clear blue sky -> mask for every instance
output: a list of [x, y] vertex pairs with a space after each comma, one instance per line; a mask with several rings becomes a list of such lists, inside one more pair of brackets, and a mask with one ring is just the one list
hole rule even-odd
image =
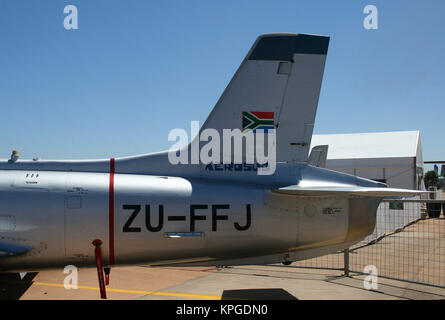
[[[0, 0], [0, 158], [9, 158], [12, 149], [19, 149], [21, 158], [67, 159], [116, 157], [165, 150], [173, 144], [167, 140], [168, 132], [175, 127], [189, 130], [190, 120], [198, 120], [203, 123], [257, 36], [262, 33], [277, 32], [296, 32], [329, 35], [331, 39], [315, 127], [316, 134], [412, 130], [420, 130], [425, 159], [445, 160], [445, 74], [444, 0], [414, 1], [403, 0], [381, 1], [340, 0], [336, 1], [262, 1], [258, 0], [228, 1], [150, 1], [48, 0], [42, 1]], [[379, 30], [363, 29], [363, 8], [368, 4], [376, 5], [379, 11]], [[63, 27], [64, 5], [75, 4], [79, 12], [79, 29], [67, 31]]]

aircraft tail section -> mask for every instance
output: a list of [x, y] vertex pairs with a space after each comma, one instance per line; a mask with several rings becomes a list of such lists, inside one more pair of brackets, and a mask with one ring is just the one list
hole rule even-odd
[[413, 190], [393, 188], [377, 187], [344, 186], [320, 186], [302, 187], [297, 185], [289, 186], [271, 190], [273, 193], [300, 196], [317, 196], [321, 197], [326, 196], [351, 196], [374, 197], [380, 198], [391, 197], [410, 197], [422, 194], [429, 193], [424, 191]]
[[[275, 172], [275, 165], [280, 162], [295, 163], [308, 163], [308, 156], [330, 37], [292, 33], [273, 33], [259, 36], [255, 42], [203, 125], [199, 136], [187, 145], [175, 145], [168, 151], [114, 159], [94, 160], [0, 160], [0, 170], [33, 170], [95, 172], [109, 172], [133, 174], [151, 174], [181, 176], [217, 176], [222, 179], [230, 179], [264, 173], [267, 177]], [[247, 148], [248, 142], [247, 138], [242, 137], [242, 152], [238, 152], [236, 141], [231, 144], [228, 158], [226, 152], [224, 129], [237, 130], [243, 134], [262, 130], [276, 133], [276, 140], [271, 142], [264, 136], [264, 157], [258, 162], [258, 139], [255, 138], [255, 156], [252, 163], [252, 148]], [[213, 145], [213, 137], [218, 135], [209, 135], [206, 141], [202, 134], [205, 129], [211, 129], [219, 135], [220, 143]], [[270, 157], [269, 150], [270, 143], [275, 144], [275, 157]], [[310, 160], [321, 166], [322, 161]], [[231, 136], [232, 141], [239, 138]]]
[[224, 129], [238, 129], [244, 132], [262, 129], [266, 132], [270, 129], [276, 129], [276, 162], [307, 162], [309, 150], [321, 86], [329, 41], [329, 37], [313, 35], [286, 33], [262, 35], [257, 39], [201, 129], [216, 129], [222, 138]]

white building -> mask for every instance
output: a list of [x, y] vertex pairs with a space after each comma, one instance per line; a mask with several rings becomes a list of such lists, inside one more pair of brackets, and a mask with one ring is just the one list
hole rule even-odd
[[402, 131], [400, 132], [390, 132], [343, 134], [313, 135], [312, 139], [311, 148], [318, 145], [328, 145], [328, 152], [326, 164], [326, 168], [386, 183], [391, 187], [421, 190], [422, 186], [423, 168], [423, 161], [421, 144], [419, 131]]

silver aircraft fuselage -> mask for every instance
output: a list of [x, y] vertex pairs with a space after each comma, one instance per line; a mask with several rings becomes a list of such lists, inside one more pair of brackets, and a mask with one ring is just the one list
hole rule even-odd
[[98, 172], [57, 171], [32, 169], [34, 165], [23, 165], [20, 170], [13, 170], [14, 166], [20, 167], [20, 163], [9, 164], [9, 170], [0, 170], [0, 186], [1, 220], [0, 243], [23, 248], [23, 253], [0, 256], [0, 270], [14, 269], [27, 270], [69, 265], [83, 266], [95, 264], [93, 240], [101, 238], [104, 261], [109, 264], [129, 264], [140, 263], [157, 264], [186, 263], [199, 265], [265, 263], [299, 260], [348, 247], [373, 231], [377, 207], [380, 199], [367, 197], [331, 196], [311, 197], [277, 194], [269, 190], [291, 184], [317, 184], [321, 180], [334, 185], [379, 186], [376, 182], [306, 165], [279, 165], [275, 175], [262, 177], [253, 172], [242, 172], [240, 178], [225, 180], [224, 176], [208, 179], [203, 172], [191, 173], [186, 177], [158, 175]]

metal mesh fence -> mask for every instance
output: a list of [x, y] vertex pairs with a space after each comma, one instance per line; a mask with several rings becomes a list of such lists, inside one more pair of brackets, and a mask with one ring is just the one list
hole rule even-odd
[[296, 262], [292, 265], [300, 267], [319, 268], [345, 270], [345, 259], [348, 272], [365, 273], [365, 267], [371, 265], [376, 266], [379, 276], [420, 283], [445, 287], [445, 219], [441, 208], [445, 206], [445, 201], [433, 200], [404, 200], [400, 201], [383, 201], [378, 209], [376, 227], [373, 233], [362, 241], [349, 249], [348, 258], [343, 251], [308, 260]]

